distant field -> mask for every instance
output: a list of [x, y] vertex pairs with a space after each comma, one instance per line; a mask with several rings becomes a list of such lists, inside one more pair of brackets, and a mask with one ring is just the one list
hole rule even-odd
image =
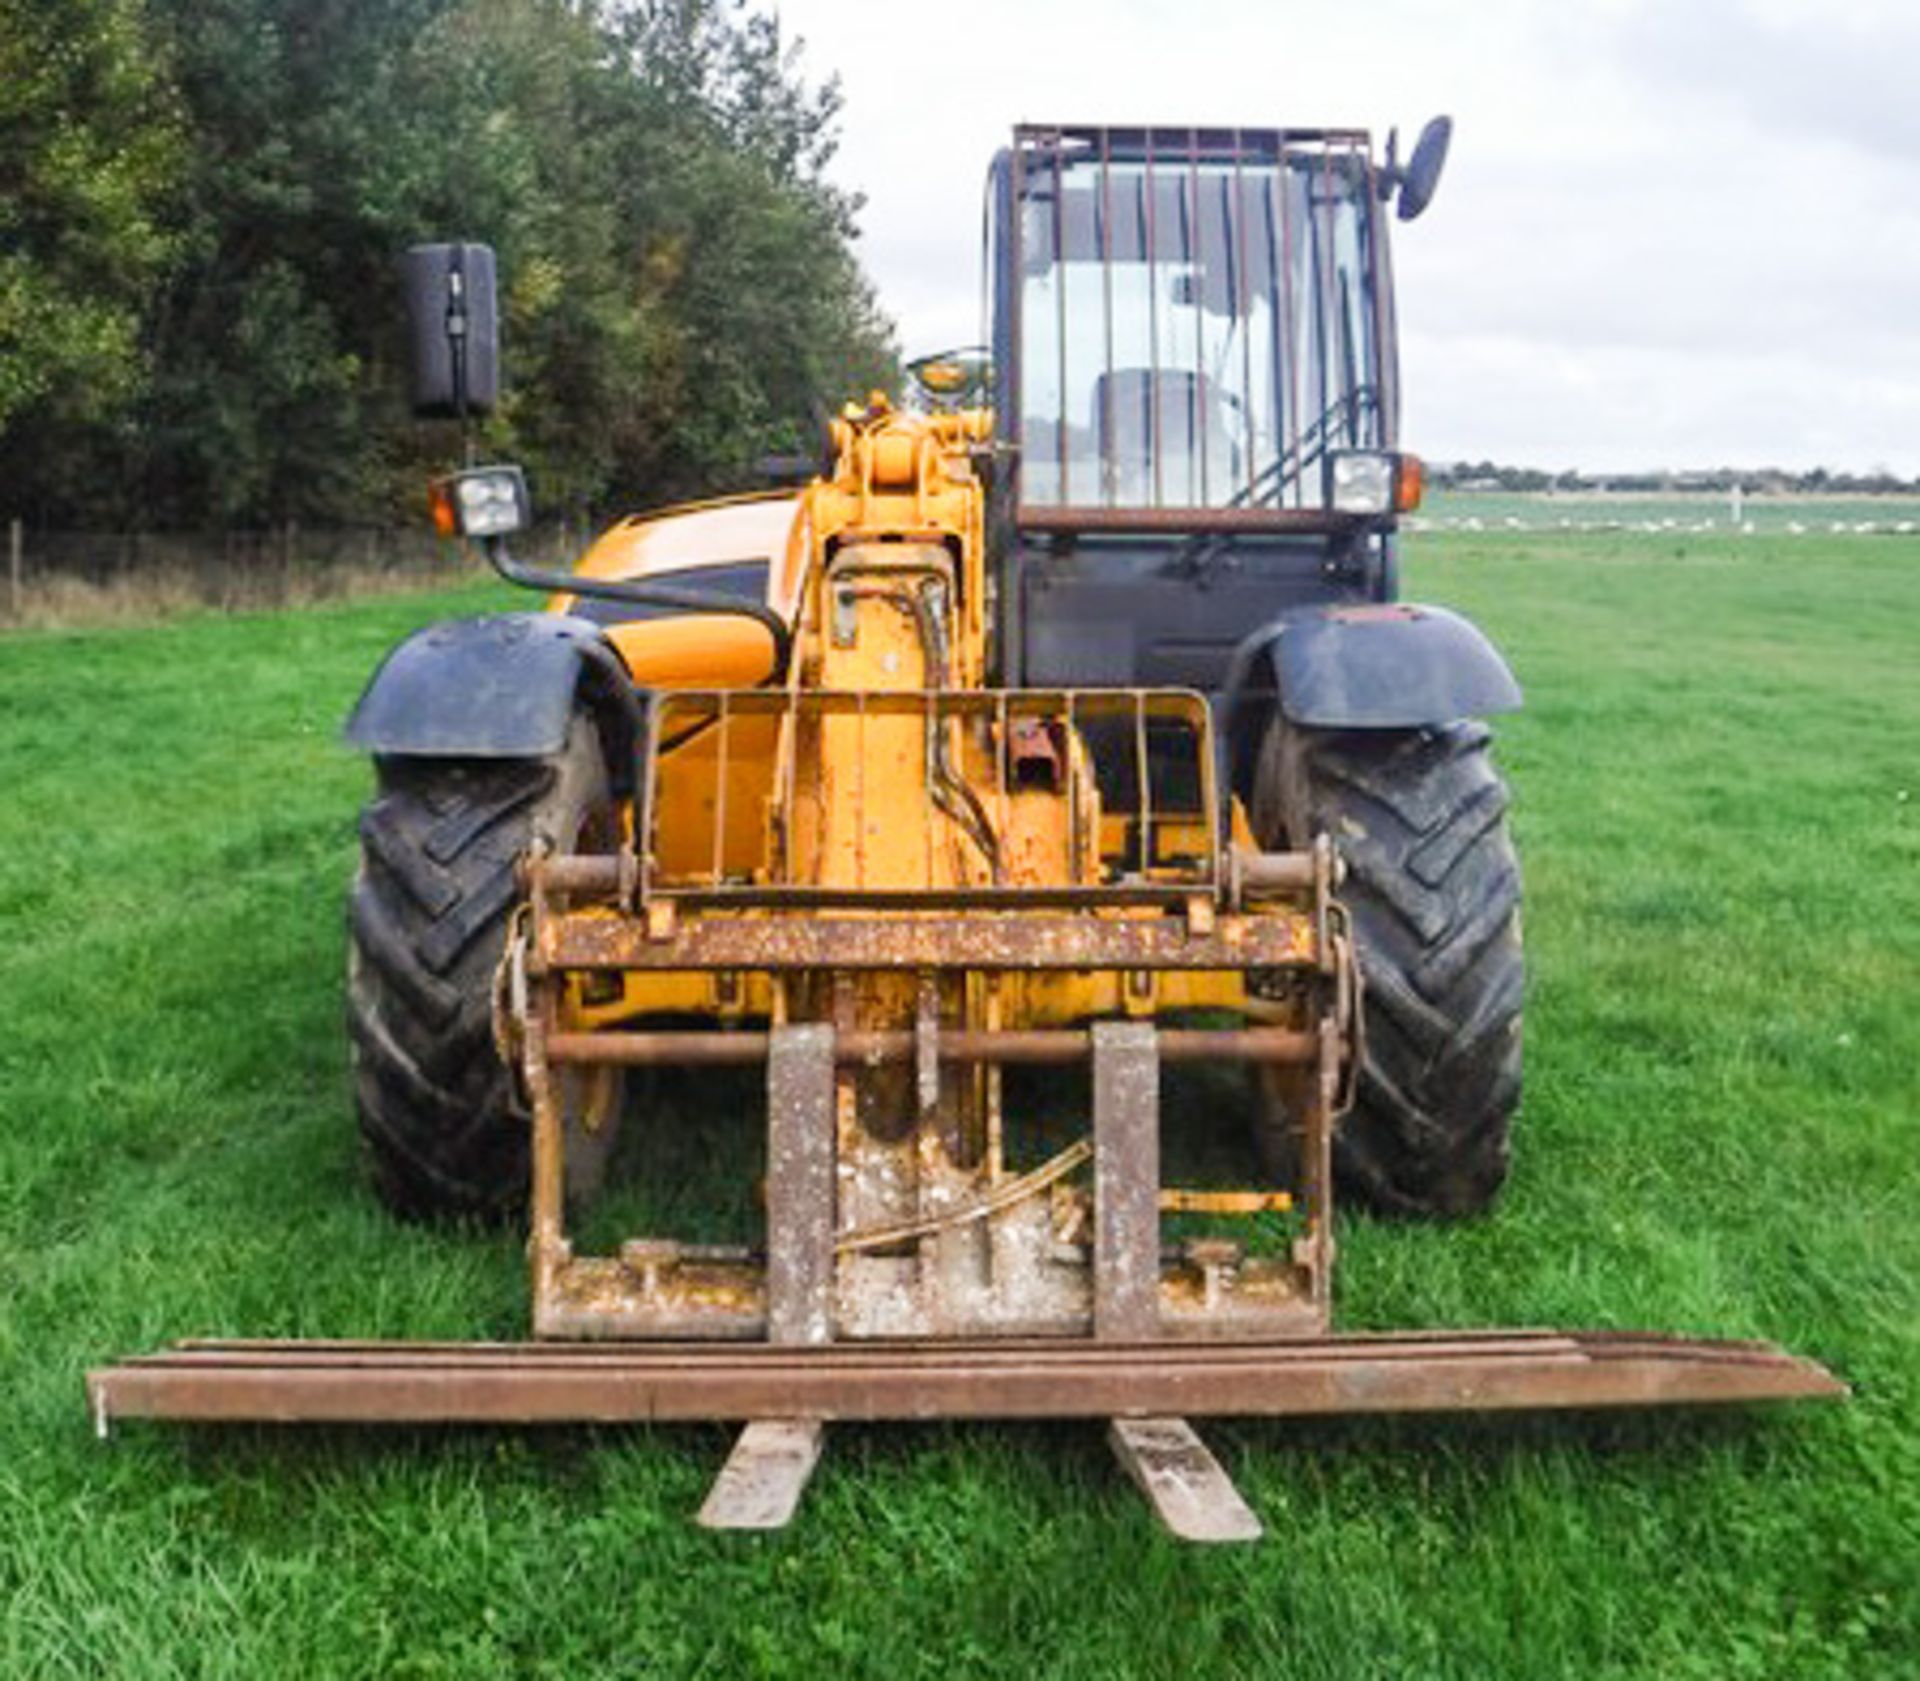
[[[1410, 591], [1474, 613], [1512, 654], [1530, 703], [1499, 729], [1528, 876], [1529, 1082], [1514, 1182], [1494, 1216], [1455, 1230], [1344, 1220], [1340, 1312], [1347, 1325], [1624, 1325], [1774, 1337], [1828, 1362], [1858, 1387], [1846, 1406], [1726, 1415], [1231, 1425], [1207, 1432], [1271, 1531], [1259, 1549], [1193, 1552], [1165, 1540], [1090, 1428], [907, 1427], [840, 1432], [793, 1531], [769, 1540], [701, 1533], [687, 1522], [727, 1441], [720, 1429], [351, 1434], [129, 1427], [97, 1444], [81, 1403], [86, 1366], [184, 1333], [514, 1336], [524, 1323], [518, 1234], [403, 1230], [373, 1204], [356, 1161], [341, 1026], [341, 900], [366, 770], [336, 744], [337, 723], [381, 651], [413, 624], [502, 599], [490, 588], [0, 641], [0, 1676], [11, 1677], [1158, 1676], [1450, 1677], [1891, 1678], [1920, 1674], [1920, 552], [1912, 539], [1450, 533], [1409, 540]], [[655, 1108], [654, 1128], [727, 1126], [716, 1103], [682, 1089]]]
[[1513, 529], [1585, 532], [1615, 528], [1639, 534], [1676, 531], [1763, 535], [1873, 535], [1910, 536], [1920, 532], [1920, 496], [1745, 496], [1737, 526], [1728, 495], [1528, 494], [1441, 491], [1430, 496], [1415, 523], [1435, 532]]

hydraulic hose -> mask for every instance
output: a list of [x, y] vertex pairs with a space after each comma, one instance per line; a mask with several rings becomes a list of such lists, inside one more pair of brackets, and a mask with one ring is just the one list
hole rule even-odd
[[774, 664], [766, 682], [776, 682], [785, 677], [792, 652], [792, 631], [784, 619], [767, 605], [722, 593], [654, 583], [587, 578], [574, 573], [554, 572], [525, 565], [512, 557], [504, 537], [484, 538], [483, 549], [495, 571], [512, 584], [538, 591], [606, 599], [673, 611], [727, 615], [751, 619], [767, 630], [774, 644]]

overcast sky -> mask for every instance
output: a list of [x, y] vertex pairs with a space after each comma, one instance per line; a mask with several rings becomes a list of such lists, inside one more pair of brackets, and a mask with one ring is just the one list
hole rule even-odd
[[783, 29], [807, 43], [800, 63], [812, 80], [837, 71], [846, 97], [837, 179], [865, 195], [862, 254], [910, 355], [977, 339], [981, 184], [988, 159], [1016, 121], [1247, 125], [1400, 125], [1404, 146], [1434, 112], [1455, 116], [1453, 154], [1433, 209], [1396, 235], [1408, 447], [1437, 460], [1492, 458], [1558, 468], [1783, 464], [1920, 473], [1920, 4], [1913, 0], [1347, 0], [974, 0], [958, 10], [883, 7], [870, 0], [778, 0]]

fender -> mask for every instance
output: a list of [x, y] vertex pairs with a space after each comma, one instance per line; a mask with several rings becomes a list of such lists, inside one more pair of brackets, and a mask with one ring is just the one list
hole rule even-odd
[[490, 758], [539, 758], [563, 748], [582, 682], [604, 703], [608, 698], [624, 741], [609, 740], [611, 762], [617, 766], [631, 750], [639, 701], [624, 667], [598, 626], [580, 618], [542, 613], [520, 613], [438, 623], [417, 632], [392, 650], [373, 675], [344, 727], [347, 744], [376, 755]]
[[1516, 710], [1522, 703], [1521, 690], [1509, 667], [1487, 638], [1472, 622], [1443, 608], [1416, 604], [1360, 604], [1293, 610], [1248, 638], [1232, 663], [1243, 673], [1265, 653], [1283, 716], [1306, 727], [1370, 729], [1414, 728]]

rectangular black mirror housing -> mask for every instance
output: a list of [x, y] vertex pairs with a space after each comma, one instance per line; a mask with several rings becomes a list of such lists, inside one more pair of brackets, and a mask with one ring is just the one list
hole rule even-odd
[[495, 254], [489, 245], [469, 242], [418, 244], [407, 251], [401, 263], [409, 332], [410, 395], [414, 413], [423, 418], [461, 418], [484, 415], [497, 404], [499, 392], [499, 344]]

